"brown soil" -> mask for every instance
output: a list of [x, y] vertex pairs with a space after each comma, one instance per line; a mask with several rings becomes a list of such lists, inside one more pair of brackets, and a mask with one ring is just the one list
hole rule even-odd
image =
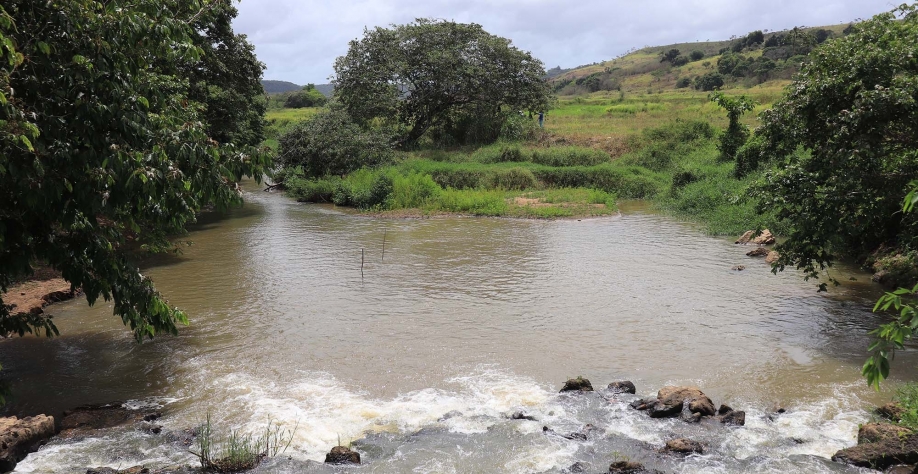
[[70, 283], [61, 278], [59, 273], [47, 268], [41, 268], [36, 270], [32, 277], [28, 280], [10, 287], [8, 291], [2, 295], [3, 303], [12, 306], [11, 314], [28, 313], [41, 314], [44, 307], [56, 302], [72, 299], [80, 292], [72, 291]]

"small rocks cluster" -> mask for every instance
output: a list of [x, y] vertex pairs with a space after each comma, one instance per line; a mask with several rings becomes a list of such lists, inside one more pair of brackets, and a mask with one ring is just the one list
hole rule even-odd
[[[759, 234], [752, 230], [745, 232], [735, 243], [738, 245], [753, 245], [758, 246], [745, 254], [750, 257], [759, 258], [764, 257], [766, 262], [770, 264], [774, 263], [781, 257], [778, 253], [766, 247], [776, 243], [776, 238], [767, 228]], [[733, 269], [742, 271], [746, 267], [738, 266]]]

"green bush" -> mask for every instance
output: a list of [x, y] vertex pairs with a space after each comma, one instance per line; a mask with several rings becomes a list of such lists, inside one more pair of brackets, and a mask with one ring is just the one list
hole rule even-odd
[[611, 161], [608, 153], [596, 149], [580, 147], [555, 147], [546, 149], [534, 150], [530, 159], [534, 163], [555, 167], [578, 166], [593, 166]]
[[518, 167], [494, 170], [489, 183], [491, 188], [507, 190], [523, 190], [535, 187], [537, 183], [535, 176], [531, 170]]
[[392, 173], [392, 191], [388, 198], [387, 205], [388, 209], [404, 209], [425, 207], [431, 200], [437, 199], [443, 189], [428, 175], [414, 172], [406, 174]]
[[914, 430], [918, 429], [918, 383], [907, 383], [897, 389], [895, 400], [903, 409], [900, 419], [899, 424]]
[[698, 61], [704, 58], [705, 56], [704, 52], [703, 52], [699, 50], [695, 50], [690, 53], [689, 58], [693, 61]]
[[724, 76], [716, 72], [711, 72], [695, 79], [694, 83], [696, 90], [711, 91], [723, 87], [725, 83]]
[[321, 179], [312, 178], [296, 177], [290, 176], [285, 182], [287, 194], [301, 202], [324, 202], [328, 203], [333, 202], [335, 193], [341, 181], [339, 177], [333, 177]]
[[349, 206], [364, 210], [383, 208], [389, 196], [393, 190], [393, 178], [386, 173], [365, 169], [361, 169], [339, 182], [333, 197], [333, 202], [340, 206]]
[[509, 207], [504, 195], [501, 191], [485, 191], [469, 192], [452, 189], [446, 189], [440, 194], [435, 208], [447, 212], [464, 213], [485, 216], [498, 216], [506, 214]]
[[341, 176], [363, 167], [374, 167], [390, 163], [394, 160], [394, 153], [390, 144], [390, 136], [378, 130], [366, 130], [354, 123], [344, 111], [336, 108], [332, 108], [322, 111], [312, 119], [296, 125], [279, 139], [279, 152], [276, 160], [282, 167], [301, 167], [307, 177], [322, 177], [330, 175], [337, 175]]
[[690, 86], [692, 82], [690, 78], [686, 77], [682, 78], [680, 78], [676, 83], [676, 88], [686, 88]]
[[548, 187], [559, 188], [573, 188], [580, 187], [591, 188], [617, 194], [619, 197], [635, 199], [648, 198], [658, 193], [662, 187], [659, 179], [646, 169], [638, 167], [626, 167], [606, 165], [591, 167], [573, 167], [557, 168], [541, 167], [533, 170], [534, 176]]

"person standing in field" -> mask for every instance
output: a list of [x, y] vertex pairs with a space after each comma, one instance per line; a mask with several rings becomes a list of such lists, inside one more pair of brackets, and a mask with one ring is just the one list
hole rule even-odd
[[544, 128], [544, 112], [539, 112], [539, 116], [538, 121], [539, 119], [539, 124], [540, 128]]

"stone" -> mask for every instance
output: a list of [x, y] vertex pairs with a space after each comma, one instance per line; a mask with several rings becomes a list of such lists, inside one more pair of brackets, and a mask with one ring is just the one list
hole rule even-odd
[[904, 465], [896, 465], [898, 466], [893, 466], [886, 470], [884, 474], [913, 474], [916, 470], [916, 466]]
[[887, 437], [879, 441], [858, 445], [854, 447], [838, 451], [831, 459], [835, 461], [860, 467], [883, 470], [894, 465], [903, 464], [918, 465], [918, 435], [910, 434], [901, 438], [895, 437]]
[[590, 392], [594, 391], [591, 383], [588, 379], [581, 377], [576, 377], [578, 378], [568, 380], [559, 392]]
[[453, 418], [459, 417], [463, 416], [463, 413], [457, 410], [453, 410], [453, 411], [448, 412], [442, 416], [438, 419], [439, 422], [443, 422]]
[[664, 452], [668, 452], [682, 454], [702, 454], [704, 450], [703, 445], [699, 442], [685, 438], [681, 438], [668, 441], [663, 449]]
[[746, 415], [744, 411], [731, 411], [727, 413], [718, 417], [721, 423], [726, 424], [738, 426], [745, 426], [745, 421]]
[[0, 418], [0, 472], [8, 472], [13, 470], [18, 462], [28, 454], [35, 451], [55, 434], [55, 425], [54, 418], [46, 415], [38, 415], [33, 417], [27, 417], [20, 419], [16, 417]]
[[755, 232], [751, 230], [746, 232], [734, 243], [737, 244], [744, 245], [749, 243], [755, 236]]
[[729, 413], [730, 412], [734, 411], [733, 408], [728, 406], [724, 404], [722, 404], [718, 410], [717, 413], [719, 415], [725, 415]]
[[895, 422], [899, 422], [903, 413], [904, 413], [904, 409], [898, 403], [894, 402], [890, 402], [881, 407], [877, 408], [876, 413], [881, 416], [887, 419]]
[[535, 417], [526, 414], [522, 412], [514, 412], [516, 413], [512, 414], [510, 418], [514, 420], [516, 420], [538, 421]]
[[134, 423], [140, 424], [158, 419], [162, 414], [155, 412], [129, 409], [120, 401], [106, 404], [82, 406], [65, 412], [61, 421], [61, 438], [71, 438], [83, 435], [90, 431], [116, 427]]
[[649, 410], [657, 400], [654, 398], [647, 398], [645, 399], [639, 399], [634, 401], [629, 404], [631, 408], [641, 411]]
[[746, 268], [746, 267], [742, 265], [740, 265], [732, 267], [732, 270], [735, 271], [740, 272], [745, 270]]
[[765, 262], [769, 264], [773, 264], [779, 260], [780, 259], [780, 255], [778, 252], [774, 251], [770, 251], [766, 257]]
[[768, 229], [764, 229], [761, 234], [760, 234], [750, 242], [757, 245], [772, 245], [776, 243], [776, 238]]
[[858, 445], [864, 444], [880, 442], [887, 439], [900, 439], [913, 433], [913, 431], [904, 427], [887, 423], [868, 423], [861, 426], [858, 432]]
[[589, 465], [585, 463], [581, 462], [576, 462], [568, 468], [567, 472], [574, 474], [575, 473], [583, 473], [588, 472]]
[[336, 446], [326, 455], [325, 462], [327, 464], [334, 464], [338, 465], [343, 464], [361, 464], [360, 454], [344, 446]]
[[681, 405], [688, 402], [689, 410], [693, 413], [699, 413], [703, 416], [714, 416], [716, 413], [713, 402], [697, 387], [686, 387], [668, 386], [661, 389], [658, 393], [658, 400], [666, 405]]
[[675, 417], [681, 414], [683, 410], [683, 405], [681, 402], [673, 405], [666, 404], [660, 401], [656, 401], [649, 409], [649, 414], [651, 418], [666, 418]]
[[767, 248], [763, 247], [759, 247], [755, 249], [746, 253], [747, 256], [752, 257], [767, 257], [767, 256], [770, 252]]
[[622, 381], [618, 382], [613, 382], [608, 385], [608, 389], [617, 394], [621, 393], [636, 394], [636, 387], [632, 382], [628, 381]]
[[632, 474], [645, 473], [646, 471], [643, 465], [639, 463], [635, 462], [627, 461], [618, 461], [611, 464], [609, 468], [609, 474]]

